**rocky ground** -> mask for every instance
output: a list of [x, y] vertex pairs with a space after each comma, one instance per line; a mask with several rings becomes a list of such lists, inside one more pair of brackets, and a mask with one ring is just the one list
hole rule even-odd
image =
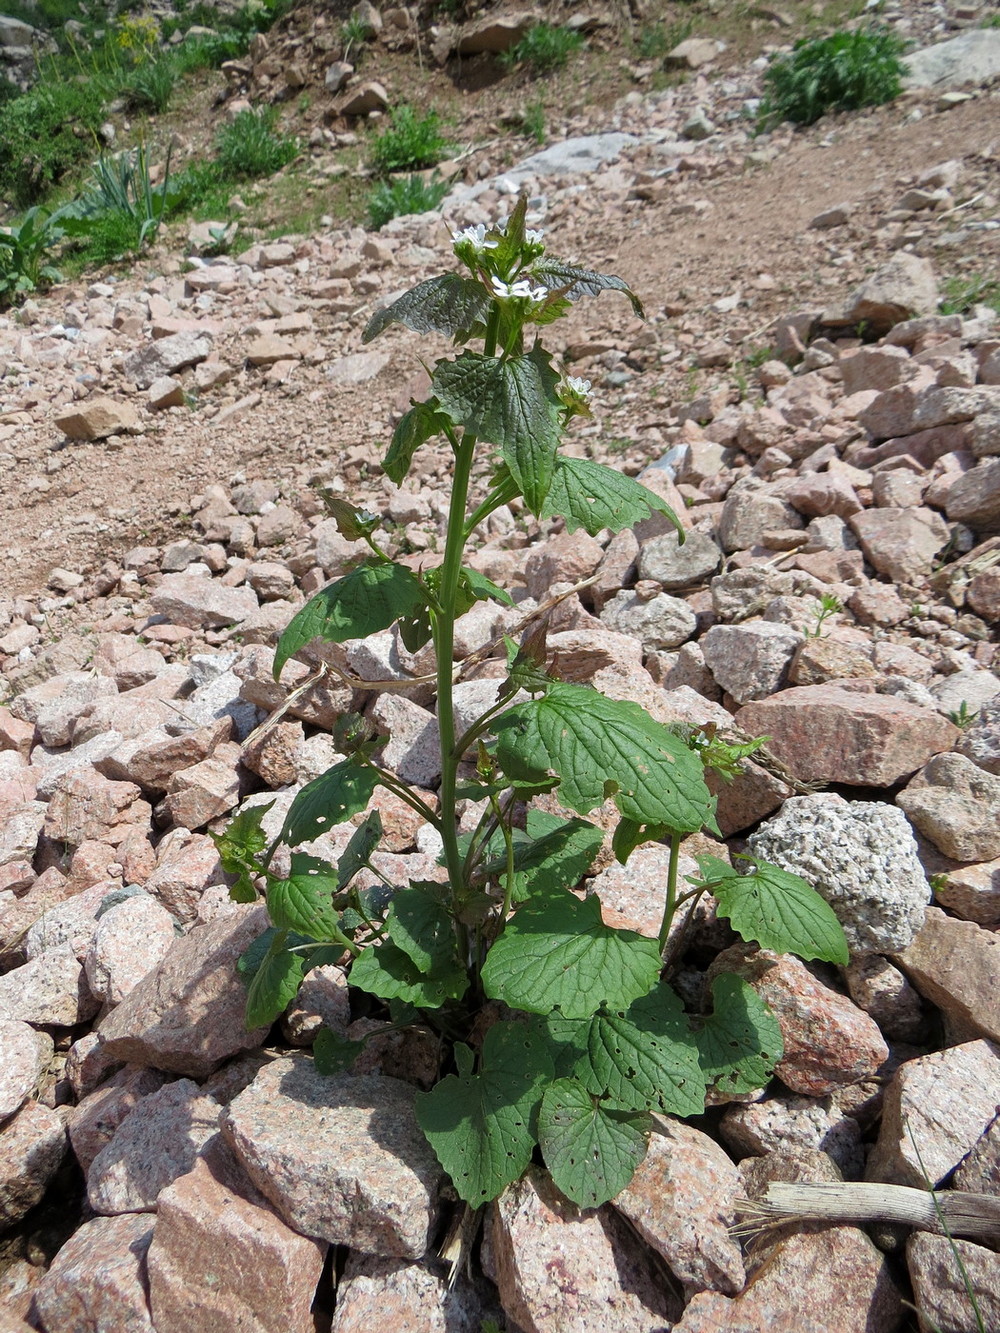
[[[888, 108], [752, 139], [742, 110], [760, 93], [760, 69], [707, 67], [679, 86], [566, 120], [566, 142], [497, 175], [489, 147], [471, 156], [440, 215], [398, 220], [377, 235], [329, 230], [210, 260], [158, 256], [132, 275], [55, 291], [0, 324], [5, 391], [0, 456], [8, 512], [0, 610], [0, 1025], [5, 1056], [0, 1074], [0, 1330], [362, 1329], [479, 1329], [491, 1317], [510, 1330], [891, 1330], [905, 1325], [908, 1299], [941, 1331], [975, 1326], [948, 1240], [925, 1232], [806, 1225], [741, 1246], [731, 1232], [737, 1202], [777, 1180], [880, 1182], [1000, 1195], [1000, 1010], [997, 999], [1000, 911], [1000, 327], [990, 306], [940, 314], [945, 280], [997, 276], [1000, 220], [998, 85], [914, 89]], [[277, 1028], [245, 1033], [235, 960], [264, 925], [263, 908], [232, 905], [209, 832], [246, 805], [275, 800], [264, 826], [274, 834], [297, 789], [332, 763], [331, 722], [364, 700], [387, 739], [384, 761], [434, 799], [434, 696], [421, 686], [363, 694], [350, 678], [406, 680], [427, 670], [387, 633], [347, 647], [321, 679], [308, 657], [271, 679], [275, 638], [297, 608], [353, 557], [309, 485], [316, 480], [387, 513], [398, 551], [433, 560], [448, 502], [448, 458], [429, 447], [401, 490], [377, 466], [394, 420], [426, 382], [419, 362], [447, 350], [399, 331], [363, 348], [360, 331], [379, 304], [450, 263], [449, 227], [495, 219], [523, 187], [556, 255], [622, 273], [646, 302], [646, 324], [606, 295], [552, 330], [565, 365], [596, 383], [595, 419], [569, 446], [622, 467], [673, 502], [689, 533], [683, 548], [656, 518], [605, 543], [501, 509], [471, 563], [517, 592], [513, 613], [479, 606], [460, 623], [460, 661], [580, 581], [553, 613], [548, 644], [558, 673], [644, 704], [657, 719], [771, 739], [719, 795], [724, 845], [697, 836], [684, 851], [751, 849], [809, 879], [837, 908], [853, 957], [842, 972], [748, 949], [707, 912], [676, 963], [676, 985], [696, 1009], [716, 970], [737, 971], [769, 1001], [782, 1027], [786, 1054], [764, 1093], [715, 1107], [695, 1124], [663, 1121], [638, 1176], [614, 1205], [581, 1215], [535, 1172], [492, 1207], [474, 1266], [448, 1294], [435, 1253], [452, 1208], [413, 1115], [413, 1092], [436, 1077], [435, 1056], [418, 1038], [387, 1033], [346, 1080], [319, 1080], [305, 1054], [322, 1022], [347, 1033], [373, 1024], [337, 968], [318, 968]], [[657, 934], [667, 849], [653, 845], [591, 879], [609, 921]], [[394, 882], [440, 875], [431, 831], [386, 795], [380, 872]], [[984, 1240], [957, 1242], [988, 1328], [1000, 1321], [1000, 1264]], [[458, 705], [478, 712], [499, 668], [494, 658], [465, 671]], [[954, 36], [934, 5], [896, 15], [926, 39]]]

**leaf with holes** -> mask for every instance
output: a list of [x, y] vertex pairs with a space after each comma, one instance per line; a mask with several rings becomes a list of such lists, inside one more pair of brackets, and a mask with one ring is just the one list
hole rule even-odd
[[434, 893], [412, 883], [410, 887], [397, 890], [393, 897], [385, 927], [391, 939], [412, 961], [420, 973], [427, 975], [440, 975], [458, 967], [454, 925], [446, 908]]
[[338, 861], [337, 876], [340, 886], [344, 889], [368, 862], [383, 836], [383, 827], [379, 809], [373, 809], [357, 828]]
[[603, 1003], [614, 1009], [625, 1008], [655, 985], [662, 964], [657, 943], [632, 931], [616, 930], [603, 924], [599, 899], [595, 896], [581, 901], [570, 893], [557, 892], [532, 898], [517, 911], [489, 952], [481, 977], [487, 995], [529, 1013], [547, 1013], [556, 1007], [567, 1018], [589, 1018]]
[[[577, 819], [566, 820], [546, 812], [528, 808], [525, 831], [514, 829], [514, 901], [521, 902], [537, 892], [563, 888], [574, 888], [591, 867], [603, 841], [603, 832], [588, 821]], [[482, 874], [502, 879], [506, 872], [505, 847], [501, 833], [496, 833], [487, 844], [487, 859], [482, 867]]]
[[537, 1114], [545, 1085], [551, 1080], [554, 1069], [543, 1041], [525, 1025], [501, 1022], [490, 1028], [484, 1041], [478, 1074], [472, 1074], [473, 1060], [471, 1049], [460, 1042], [455, 1049], [458, 1072], [445, 1078], [429, 1092], [416, 1094], [417, 1120], [461, 1198], [474, 1208], [497, 1197], [507, 1185], [518, 1179], [529, 1164], [536, 1141]]
[[602, 1010], [590, 1020], [585, 1057], [578, 1061], [574, 1073], [593, 1093], [607, 1096], [611, 1104], [627, 1109], [659, 1111], [685, 1117], [703, 1112], [706, 1083], [699, 1064], [699, 1050], [678, 996], [663, 982], [634, 1002], [627, 1011]]
[[362, 336], [363, 344], [371, 341], [393, 323], [400, 323], [417, 332], [438, 332], [452, 337], [457, 341], [464, 340], [476, 327], [485, 323], [491, 306], [491, 298], [480, 282], [451, 272], [424, 281], [378, 312], [370, 319]]
[[618, 532], [648, 518], [654, 511], [665, 515], [684, 539], [684, 529], [679, 518], [668, 504], [645, 486], [613, 469], [589, 460], [561, 456], [557, 459], [552, 482], [540, 518], [565, 517], [567, 531], [571, 533], [581, 527], [593, 537], [605, 528]]
[[356, 638], [366, 638], [392, 625], [397, 619], [413, 616], [426, 602], [419, 582], [410, 570], [394, 563], [370, 560], [319, 592], [292, 618], [280, 637], [274, 660], [273, 673], [277, 681], [287, 660], [316, 637], [333, 644]]
[[783, 1041], [777, 1020], [767, 1005], [753, 989], [734, 974], [722, 973], [712, 983], [713, 1011], [695, 1035], [702, 1070], [709, 1085], [723, 1095], [736, 1096], [753, 1092], [766, 1085], [783, 1053]]
[[378, 781], [378, 774], [371, 767], [346, 759], [332, 767], [319, 777], [306, 784], [295, 797], [289, 809], [278, 840], [292, 847], [313, 840], [334, 825], [344, 822], [367, 808]]
[[302, 854], [293, 854], [291, 858], [291, 874], [286, 880], [268, 876], [267, 893], [268, 912], [274, 925], [279, 928], [291, 929], [318, 941], [349, 944], [339, 927], [339, 917], [332, 904], [332, 898], [338, 887], [337, 877], [332, 868], [317, 858]]
[[575, 1079], [560, 1079], [549, 1086], [545, 1093], [539, 1115], [539, 1141], [546, 1164], [557, 1187], [578, 1206], [586, 1209], [597, 1208], [617, 1196], [629, 1183], [646, 1153], [651, 1118], [647, 1113], [617, 1109], [604, 1104]]
[[706, 825], [714, 827], [715, 798], [709, 794], [699, 760], [681, 740], [632, 702], [609, 699], [592, 688], [553, 681], [544, 697], [515, 706], [492, 723], [498, 738], [496, 754], [503, 771], [512, 778], [537, 781], [551, 771], [560, 776], [559, 798], [577, 813], [586, 814], [612, 795], [621, 814], [638, 822], [663, 825], [679, 832], [697, 831]]

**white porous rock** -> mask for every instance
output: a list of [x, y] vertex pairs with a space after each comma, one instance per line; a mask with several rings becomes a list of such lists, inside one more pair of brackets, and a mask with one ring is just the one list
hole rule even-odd
[[878, 802], [850, 802], [836, 794], [822, 793], [787, 799], [778, 815], [764, 823], [748, 841], [751, 853], [805, 879], [830, 903], [843, 926], [852, 954], [891, 953], [907, 948], [922, 926], [931, 892], [922, 867], [909, 823], [898, 808]]
[[645, 652], [676, 648], [692, 637], [697, 625], [697, 618], [684, 601], [661, 592], [650, 598], [642, 598], [632, 591], [624, 589], [604, 605], [599, 618], [613, 630], [619, 633], [632, 635], [640, 639]]

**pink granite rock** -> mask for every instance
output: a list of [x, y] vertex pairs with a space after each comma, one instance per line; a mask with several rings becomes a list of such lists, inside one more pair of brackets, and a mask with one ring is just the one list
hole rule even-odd
[[155, 899], [146, 894], [133, 896], [111, 908], [99, 918], [95, 935], [84, 961], [87, 980], [92, 993], [109, 1005], [118, 1005], [142, 978], [162, 961], [175, 939], [174, 919]]
[[903, 1315], [902, 1300], [885, 1258], [860, 1229], [849, 1227], [830, 1227], [817, 1234], [791, 1236], [774, 1249], [767, 1264], [757, 1273], [743, 1293], [732, 1300], [714, 1291], [696, 1295], [673, 1328], [675, 1333], [819, 1333], [894, 1333]]
[[69, 943], [45, 951], [34, 959], [0, 977], [0, 1019], [17, 1020], [40, 1026], [74, 1027], [94, 1016], [100, 1005], [90, 992], [82, 966]]
[[790, 1095], [766, 1097], [762, 1100], [742, 1105], [734, 1103], [727, 1108], [719, 1128], [723, 1141], [739, 1156], [764, 1154], [782, 1148], [797, 1147], [822, 1150], [835, 1162], [847, 1179], [858, 1179], [864, 1165], [864, 1150], [861, 1144], [861, 1131], [857, 1120], [844, 1114], [831, 1097], [815, 1098]]
[[988, 1329], [1000, 1327], [1000, 1256], [992, 1249], [964, 1240], [913, 1231], [908, 1239], [906, 1253], [907, 1265], [914, 1290], [914, 1300], [922, 1325], [939, 1333], [966, 1333], [979, 1327]]
[[242, 754], [239, 744], [227, 742], [218, 746], [210, 757], [188, 768], [176, 772], [169, 780], [163, 806], [173, 823], [186, 829], [201, 829], [212, 820], [234, 808], [240, 800], [240, 776], [238, 766]]
[[19, 1021], [0, 1020], [0, 1122], [18, 1111], [36, 1087], [41, 1074], [53, 1055], [53, 1043], [48, 1034], [36, 1031], [25, 1022]]
[[907, 949], [896, 958], [918, 991], [943, 1012], [950, 1033], [962, 1040], [979, 1036], [1000, 1042], [1000, 990], [996, 984], [1000, 971], [1000, 935], [969, 921], [956, 920], [937, 908], [929, 908], [922, 929]]
[[69, 1135], [73, 1150], [84, 1172], [88, 1171], [93, 1160], [112, 1139], [118, 1127], [140, 1100], [161, 1088], [166, 1080], [166, 1075], [157, 1070], [129, 1066], [115, 1073], [96, 1089], [83, 1097], [80, 1103], [71, 1113], [69, 1123]]
[[257, 612], [259, 604], [255, 593], [248, 587], [227, 587], [220, 580], [193, 574], [167, 574], [152, 594], [151, 605], [154, 612], [165, 616], [171, 623], [195, 629], [218, 628], [240, 623]]
[[473, 1284], [462, 1272], [451, 1287], [431, 1264], [413, 1263], [350, 1252], [338, 1286], [332, 1333], [368, 1333], [379, 1325], [412, 1333], [478, 1333], [489, 1326], [488, 1320], [501, 1327], [503, 1316], [494, 1293], [482, 1279]]
[[935, 899], [960, 918], [988, 927], [1000, 926], [1000, 856], [992, 861], [955, 867], [947, 872], [946, 882], [935, 887]]
[[864, 786], [888, 786], [911, 774], [934, 754], [951, 748], [960, 733], [956, 727], [934, 711], [890, 696], [852, 692], [829, 684], [788, 689], [773, 697], [745, 705], [736, 716], [737, 724], [752, 736], [768, 735], [768, 747], [801, 782], [832, 782]]
[[41, 1200], [50, 1181], [55, 1175], [67, 1151], [66, 1128], [60, 1115], [36, 1101], [29, 1101], [4, 1124], [0, 1137], [0, 1231], [5, 1231], [18, 1221]]
[[656, 1271], [650, 1257], [610, 1206], [584, 1213], [557, 1192], [546, 1174], [532, 1168], [524, 1179], [507, 1188], [491, 1208], [489, 1220], [490, 1274], [496, 1281], [505, 1313], [525, 1333], [550, 1333], [558, 1328], [580, 1333], [649, 1333], [678, 1318], [681, 1303]]
[[934, 756], [897, 797], [897, 802], [917, 829], [947, 856], [955, 860], [972, 862], [985, 861], [1000, 856], [1000, 775], [989, 773], [962, 754], [951, 753]]
[[413, 1086], [394, 1078], [371, 1076], [323, 1078], [307, 1056], [275, 1060], [229, 1105], [222, 1121], [225, 1137], [255, 1185], [270, 1199], [285, 1220], [303, 1233], [387, 1257], [420, 1258], [428, 1249], [438, 1212], [441, 1169], [415, 1118]]
[[101, 1330], [110, 1333], [155, 1333], [147, 1302], [146, 1257], [153, 1231], [152, 1219], [144, 1215], [128, 1214], [116, 1217], [98, 1218], [85, 1223], [61, 1248], [35, 1292], [35, 1308], [47, 1333], [62, 1333], [71, 1330]]
[[148, 1257], [150, 1300], [157, 1333], [313, 1333], [314, 1325], [310, 1307], [323, 1267], [326, 1245], [293, 1232], [243, 1175], [220, 1141], [159, 1194], [156, 1225]]
[[196, 919], [199, 901], [207, 887], [224, 883], [225, 878], [214, 842], [208, 835], [190, 833], [187, 829], [175, 829], [164, 835], [157, 848], [155, 870], [144, 880], [144, 887], [180, 922], [187, 923]]
[[106, 1052], [110, 1057], [198, 1078], [211, 1073], [225, 1058], [260, 1045], [269, 1031], [265, 1026], [247, 1031], [243, 1022], [247, 990], [236, 969], [237, 959], [268, 926], [267, 910], [261, 905], [237, 906], [185, 937], [177, 940], [155, 971], [147, 975], [103, 1021], [99, 1030]]
[[201, 1095], [198, 1085], [188, 1079], [179, 1079], [142, 1098], [120, 1123], [110, 1141], [91, 1162], [87, 1175], [88, 1202], [94, 1211], [104, 1215], [155, 1210], [160, 1191], [192, 1168], [201, 1148], [217, 1132], [221, 1107], [213, 1098]]
[[879, 1138], [867, 1164], [866, 1179], [923, 1188], [936, 1188], [967, 1154], [993, 1120], [1000, 1100], [1000, 1049], [989, 1041], [978, 1040], [912, 1059], [900, 1066], [886, 1092]]
[[76, 847], [86, 840], [95, 840], [115, 845], [122, 839], [129, 828], [138, 824], [148, 825], [151, 815], [150, 805], [141, 798], [140, 788], [130, 783], [112, 782], [91, 770], [72, 771], [60, 780], [48, 805], [45, 817], [45, 832], [51, 839]]
[[849, 521], [867, 560], [878, 572], [897, 583], [920, 583], [931, 574], [936, 556], [947, 544], [950, 538], [948, 526], [937, 511], [923, 506], [903, 508], [872, 508], [853, 515]]
[[729, 971], [743, 978], [766, 1003], [778, 1020], [785, 1050], [774, 1071], [790, 1090], [801, 1094], [820, 1097], [873, 1075], [890, 1055], [876, 1023], [850, 1000], [822, 983], [799, 959], [789, 954], [778, 954], [765, 950], [750, 951], [748, 946], [736, 945], [719, 955], [709, 971], [709, 977]]
[[738, 1171], [724, 1150], [704, 1133], [680, 1121], [657, 1118], [646, 1157], [625, 1189], [614, 1201], [613, 1207], [625, 1216], [645, 1242], [660, 1254], [689, 1296], [696, 1291], [710, 1289], [733, 1295], [741, 1289], [746, 1278], [739, 1244], [729, 1231], [736, 1219], [733, 1203], [741, 1192]]

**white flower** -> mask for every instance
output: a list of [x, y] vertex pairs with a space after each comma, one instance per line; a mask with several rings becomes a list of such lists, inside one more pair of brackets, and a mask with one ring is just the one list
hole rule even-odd
[[530, 244], [541, 244], [544, 234], [543, 230], [527, 228], [525, 231], [525, 240]]
[[499, 241], [492, 239], [487, 239], [486, 234], [487, 229], [485, 225], [480, 223], [452, 233], [453, 244], [469, 242], [478, 253], [498, 247]]
[[572, 376], [568, 376], [566, 380], [566, 384], [569, 390], [576, 396], [587, 400], [590, 396], [592, 387], [591, 381], [582, 377]]
[[542, 286], [533, 288], [528, 280], [522, 278], [510, 284], [493, 275], [491, 281], [495, 295], [503, 299], [516, 298], [527, 299], [537, 304], [544, 302], [548, 296], [548, 290]]

